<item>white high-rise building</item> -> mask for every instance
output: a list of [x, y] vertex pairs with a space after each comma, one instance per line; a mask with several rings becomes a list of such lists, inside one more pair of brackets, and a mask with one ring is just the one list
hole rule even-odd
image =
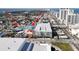
[[79, 24], [79, 14], [69, 14], [68, 17], [68, 24], [73, 25], [77, 24], [78, 22]]
[[55, 12], [53, 13], [58, 19], [59, 17], [59, 12]]
[[69, 14], [68, 16], [68, 20], [67, 24], [70, 25], [74, 25], [76, 22], [76, 14]]
[[76, 17], [75, 24], [79, 23], [79, 14], [76, 14]]
[[66, 26], [68, 23], [68, 14], [73, 14], [74, 12], [74, 11], [68, 8], [63, 8], [59, 9], [59, 18], [62, 24], [63, 22]]

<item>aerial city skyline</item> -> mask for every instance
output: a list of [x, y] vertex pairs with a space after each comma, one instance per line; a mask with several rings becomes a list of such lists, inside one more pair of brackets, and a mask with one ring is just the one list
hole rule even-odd
[[20, 9], [14, 8], [13, 9], [7, 8], [8, 9], [3, 8], [5, 9], [0, 9], [0, 37], [1, 41], [0, 39], [0, 51], [79, 51], [79, 12], [78, 14], [79, 10], [79, 9], [73, 8], [39, 8], [41, 9], [37, 8], [23, 8], [25, 9], [21, 8]]

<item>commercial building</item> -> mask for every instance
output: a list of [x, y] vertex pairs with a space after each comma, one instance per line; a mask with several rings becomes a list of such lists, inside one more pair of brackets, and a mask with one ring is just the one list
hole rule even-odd
[[53, 13], [58, 19], [59, 17], [59, 12], [55, 12]]
[[51, 51], [51, 45], [49, 44], [40, 44], [40, 42], [38, 42], [38, 43], [34, 41], [35, 42], [29, 42], [28, 37], [27, 39], [25, 38], [0, 38], [0, 51]]
[[76, 23], [76, 19], [77, 21], [76, 14], [69, 14], [68, 17], [68, 23], [66, 24], [71, 25], [77, 24]]
[[69, 14], [68, 17], [68, 25], [73, 25], [74, 27], [74, 25], [79, 23], [79, 14]]
[[[34, 29], [35, 33], [37, 36], [41, 36], [42, 33], [42, 36], [45, 36], [45, 37], [52, 37], [52, 29], [51, 29], [50, 23], [40, 23], [36, 26], [36, 28]], [[41, 33], [41, 32], [43, 32]]]
[[76, 17], [75, 24], [79, 23], [79, 14], [76, 14]]
[[63, 8], [59, 9], [59, 18], [62, 24], [63, 22], [66, 26], [68, 23], [68, 16], [69, 14], [73, 14], [75, 12], [73, 10], [66, 8]]

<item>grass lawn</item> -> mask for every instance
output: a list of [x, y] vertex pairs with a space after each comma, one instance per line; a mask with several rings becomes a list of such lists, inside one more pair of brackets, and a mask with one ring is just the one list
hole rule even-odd
[[72, 47], [67, 43], [51, 43], [54, 45], [58, 47], [63, 51], [73, 51]]

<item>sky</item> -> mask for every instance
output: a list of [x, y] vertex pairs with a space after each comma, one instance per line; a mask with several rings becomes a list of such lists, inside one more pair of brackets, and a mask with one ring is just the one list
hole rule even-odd
[[[34, 9], [32, 8], [28, 9], [30, 8], [18, 8], [20, 9], [16, 8], [18, 9], [14, 8], [9, 9], [11, 8], [4, 9], [6, 8], [3, 9], [2, 7], [0, 10], [0, 13], [4, 13], [6, 11], [11, 11], [9, 12], [14, 11], [26, 11], [24, 10], [29, 11]], [[79, 8], [72, 8], [74, 11], [74, 13], [79, 13]], [[53, 8], [50, 10], [55, 11], [59, 11], [59, 8]], [[37, 7], [37, 9], [38, 9], [38, 8]]]
[[74, 9], [74, 13], [79, 13], [79, 8], [75, 8], [77, 9]]

